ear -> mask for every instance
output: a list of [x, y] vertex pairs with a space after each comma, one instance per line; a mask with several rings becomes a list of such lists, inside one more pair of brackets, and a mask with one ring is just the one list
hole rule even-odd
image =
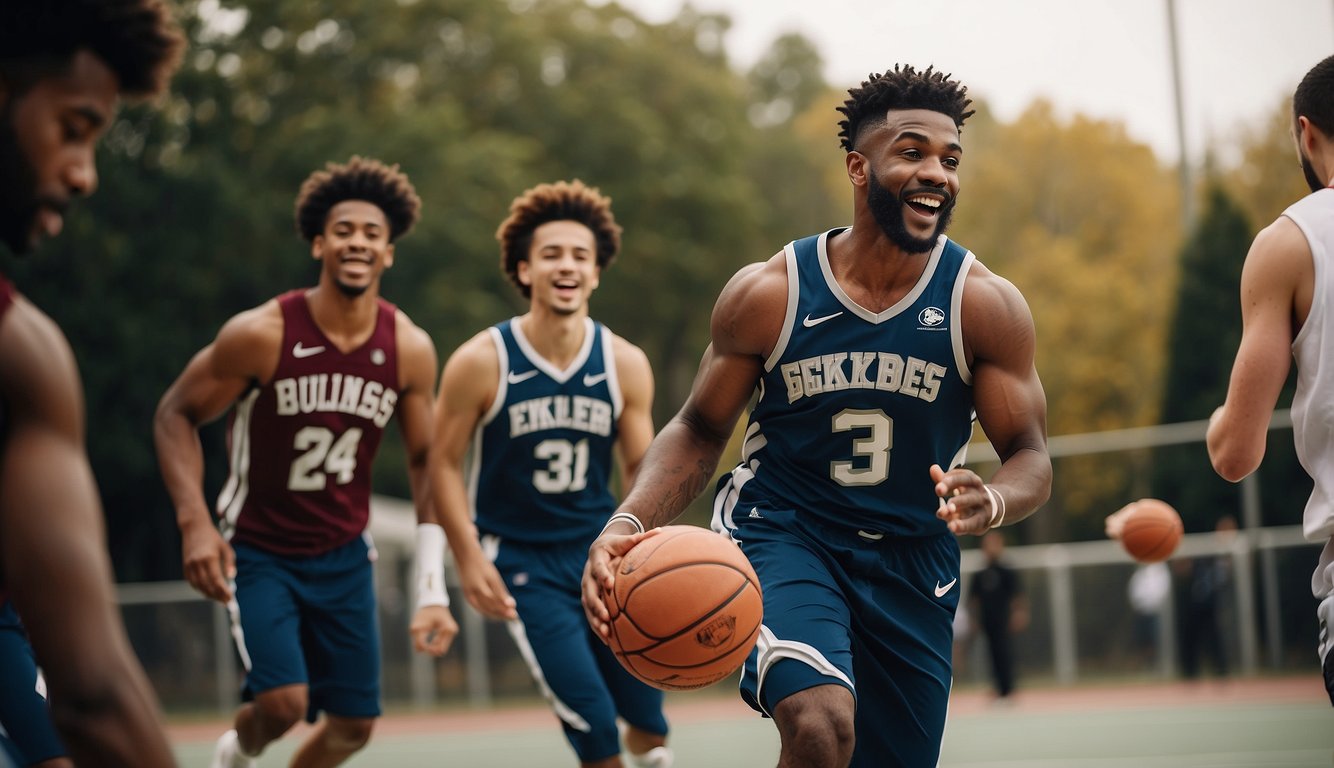
[[386, 246], [384, 253], [384, 265], [386, 269], [392, 267], [394, 263], [394, 258], [395, 248], [393, 244]]
[[601, 266], [594, 265], [593, 279], [591, 285], [591, 290], [596, 290], [600, 284], [600, 277], [602, 269]]
[[1317, 128], [1313, 125], [1307, 117], [1303, 116], [1297, 116], [1297, 134], [1296, 138], [1300, 149], [1309, 157], [1313, 156], [1315, 152], [1315, 146], [1319, 132]]
[[865, 186], [867, 182], [867, 173], [868, 161], [866, 157], [859, 152], [855, 151], [851, 151], [845, 156], [845, 161], [847, 173], [850, 180], [854, 186]]
[[521, 285], [531, 287], [532, 283], [530, 272], [530, 262], [527, 258], [517, 262], [516, 267], [516, 277]]
[[324, 244], [324, 239], [322, 235], [316, 235], [311, 242], [311, 255], [314, 260], [322, 260]]

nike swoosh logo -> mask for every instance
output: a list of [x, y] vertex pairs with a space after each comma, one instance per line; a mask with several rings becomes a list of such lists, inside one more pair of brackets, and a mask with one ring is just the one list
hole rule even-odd
[[508, 372], [507, 380], [509, 384], [517, 384], [527, 380], [536, 376], [539, 372], [538, 370], [534, 369], [521, 374], [517, 374], [512, 370]]
[[935, 596], [938, 598], [945, 596], [957, 582], [957, 578], [952, 580], [943, 586], [938, 582], [935, 588]]
[[583, 380], [583, 385], [586, 387], [591, 387], [603, 381], [607, 378], [607, 373], [601, 373], [599, 374], [585, 374]]
[[822, 323], [837, 317], [844, 313], [840, 311], [835, 313], [817, 318], [813, 318], [808, 314], [802, 322], [803, 326], [809, 328], [814, 327]]
[[303, 347], [302, 342], [297, 342], [292, 350], [292, 356], [299, 359], [312, 356], [320, 353], [325, 350], [325, 346]]

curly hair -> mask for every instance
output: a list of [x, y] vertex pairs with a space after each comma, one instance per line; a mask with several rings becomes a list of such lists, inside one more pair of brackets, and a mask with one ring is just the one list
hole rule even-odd
[[943, 113], [953, 119], [960, 131], [966, 119], [974, 114], [976, 110], [967, 110], [972, 101], [966, 97], [967, 88], [950, 78], [950, 74], [934, 71], [931, 66], [921, 73], [909, 65], [895, 65], [895, 69], [882, 74], [872, 73], [857, 87], [848, 90], [849, 97], [837, 110], [846, 116], [840, 123], [840, 143], [846, 152], [853, 151], [864, 128], [884, 123], [889, 109], [926, 109]]
[[383, 211], [389, 223], [391, 242], [410, 231], [419, 218], [421, 202], [408, 177], [400, 171], [398, 165], [386, 165], [377, 160], [354, 156], [345, 164], [328, 163], [324, 170], [314, 172], [303, 182], [295, 204], [296, 227], [303, 238], [310, 242], [323, 233], [329, 212], [338, 203], [349, 200], [359, 200], [371, 203]]
[[42, 0], [38, 2], [0, 2], [0, 74], [16, 92], [21, 92], [48, 73], [65, 71], [78, 51], [88, 50], [104, 62], [117, 76], [120, 94], [135, 99], [152, 97], [161, 93], [179, 63], [184, 45], [184, 35], [164, 0]]
[[1294, 118], [1304, 116], [1326, 136], [1334, 137], [1334, 56], [1329, 56], [1318, 63], [1305, 75], [1295, 91], [1293, 102]]
[[576, 179], [571, 182], [560, 181], [536, 186], [524, 192], [511, 203], [509, 216], [499, 226], [496, 235], [501, 247], [501, 268], [527, 299], [531, 296], [531, 289], [520, 282], [518, 276], [518, 264], [529, 259], [534, 232], [541, 225], [549, 222], [569, 220], [585, 225], [593, 232], [596, 244], [596, 263], [599, 268], [606, 268], [615, 258], [620, 248], [621, 227], [615, 222], [611, 209], [611, 199], [600, 194], [599, 190]]

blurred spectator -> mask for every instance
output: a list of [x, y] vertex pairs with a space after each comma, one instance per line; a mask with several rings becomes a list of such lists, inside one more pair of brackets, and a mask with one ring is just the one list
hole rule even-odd
[[1137, 661], [1147, 664], [1156, 654], [1158, 640], [1161, 629], [1161, 613], [1171, 591], [1171, 574], [1166, 564], [1161, 562], [1137, 566], [1128, 583], [1128, 598], [1134, 613], [1134, 621], [1132, 629], [1132, 647]]
[[1005, 700], [1013, 693], [1015, 686], [1015, 674], [1012, 635], [1026, 628], [1028, 621], [1028, 606], [1017, 572], [1005, 564], [1002, 559], [1005, 542], [1001, 532], [993, 530], [983, 537], [981, 546], [987, 565], [975, 574], [971, 583], [969, 601], [978, 615], [980, 628], [987, 642], [995, 691], [1000, 700]]
[[1180, 614], [1182, 672], [1187, 679], [1199, 677], [1203, 656], [1208, 656], [1215, 672], [1220, 677], [1225, 677], [1229, 672], [1222, 615], [1226, 608], [1227, 597], [1230, 593], [1232, 580], [1230, 544], [1237, 528], [1236, 518], [1228, 515], [1221, 518], [1216, 525], [1216, 535], [1224, 550], [1218, 554], [1196, 557], [1186, 561], [1186, 581]]

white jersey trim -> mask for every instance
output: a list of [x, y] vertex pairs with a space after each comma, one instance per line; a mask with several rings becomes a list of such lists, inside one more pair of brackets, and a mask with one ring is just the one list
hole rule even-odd
[[514, 317], [510, 326], [520, 350], [532, 365], [559, 383], [565, 383], [586, 364], [594, 342], [595, 324], [589, 316], [584, 318], [584, 336], [581, 348], [569, 365], [563, 370], [558, 369], [550, 362], [539, 354], [526, 337], [522, 329], [519, 317]]
[[963, 340], [963, 326], [962, 307], [965, 282], [976, 259], [975, 255], [967, 250], [960, 266], [951, 297], [951, 315], [953, 319], [951, 325], [950, 332], [956, 367], [960, 377], [965, 385], [972, 386], [972, 372], [966, 360], [966, 355]]
[[944, 234], [938, 237], [936, 244], [930, 253], [927, 264], [917, 281], [907, 294], [892, 306], [878, 313], [872, 312], [858, 304], [849, 297], [834, 277], [828, 257], [826, 232], [818, 242], [818, 259], [827, 286], [841, 304], [855, 315], [873, 324], [879, 324], [891, 319], [913, 305], [929, 285], [938, 265], [945, 246], [948, 241]]
[[788, 294], [785, 315], [780, 335], [771, 354], [765, 362], [764, 367], [766, 372], [771, 372], [781, 358], [790, 340], [798, 309], [797, 307], [800, 293], [800, 285], [795, 248], [795, 241], [788, 243], [784, 248], [785, 259], [787, 271]]
[[604, 369], [607, 376], [606, 382], [608, 387], [612, 403], [614, 420], [618, 421], [622, 413], [624, 404], [623, 394], [619, 381], [615, 358], [613, 342], [613, 334], [604, 324], [601, 329], [603, 360]]
[[218, 499], [217, 506], [221, 519], [221, 531], [224, 539], [230, 540], [235, 531], [239, 516], [248, 496], [250, 461], [251, 457], [250, 430], [255, 405], [261, 390], [257, 387], [236, 403], [231, 435], [230, 475]]

